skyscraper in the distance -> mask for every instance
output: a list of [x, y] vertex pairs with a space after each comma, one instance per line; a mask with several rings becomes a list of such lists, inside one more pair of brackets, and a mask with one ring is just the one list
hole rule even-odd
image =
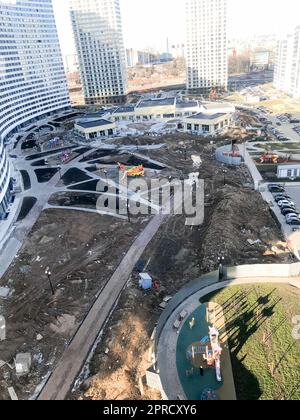
[[66, 80], [55, 21], [52, 5], [52, 0], [0, 0], [0, 220], [6, 217], [11, 198], [12, 187], [10, 164], [5, 149], [5, 144], [13, 134], [30, 123], [51, 114], [70, 108], [70, 104]]
[[187, 74], [187, 88], [192, 93], [208, 93], [215, 89], [218, 90], [226, 90], [228, 83], [228, 68], [227, 45], [227, 0], [185, 0], [186, 4], [186, 52]]
[[79, 59], [80, 73], [84, 91], [85, 101], [87, 105], [120, 104], [126, 100], [126, 77], [125, 70], [126, 66], [125, 51], [123, 41], [122, 27], [119, 0], [71, 0], [71, 17], [76, 47]]

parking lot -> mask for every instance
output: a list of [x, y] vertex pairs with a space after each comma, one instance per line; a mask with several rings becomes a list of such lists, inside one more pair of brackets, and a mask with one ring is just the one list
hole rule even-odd
[[[275, 201], [274, 197], [275, 193], [273, 194], [268, 191], [261, 193], [267, 202], [272, 203], [272, 209], [278, 220], [281, 225], [283, 233], [290, 248], [294, 253], [300, 261], [300, 229], [296, 226], [291, 226], [288, 224], [286, 222], [285, 216], [282, 215], [280, 208]], [[296, 209], [296, 213], [299, 213], [300, 209], [300, 183], [296, 186], [286, 185], [284, 187], [287, 194], [291, 197], [292, 201], [294, 201]]]
[[290, 196], [291, 198], [294, 202], [298, 211], [300, 211], [300, 184], [296, 186], [286, 186], [285, 188], [287, 192]]
[[265, 125], [269, 124], [268, 127], [270, 127], [268, 131], [273, 131], [274, 136], [279, 140], [295, 142], [300, 142], [300, 124], [295, 122], [290, 121], [299, 121], [299, 115], [294, 115], [289, 118], [284, 115], [272, 115], [266, 112], [262, 112], [262, 110], [258, 108], [259, 115], [258, 116], [259, 120]]
[[[300, 135], [294, 130], [294, 126], [297, 124], [293, 124], [289, 122], [280, 122], [280, 121], [277, 117], [269, 116], [268, 115], [268, 119], [272, 122], [273, 127], [277, 129], [279, 133], [281, 133], [283, 136], [291, 141], [296, 142], [300, 142]], [[278, 126], [279, 122], [282, 126]]]

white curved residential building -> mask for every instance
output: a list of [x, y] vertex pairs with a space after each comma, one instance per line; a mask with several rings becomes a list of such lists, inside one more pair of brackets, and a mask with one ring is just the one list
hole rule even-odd
[[9, 163], [5, 155], [4, 142], [21, 128], [39, 119], [70, 107], [69, 97], [52, 4], [52, 0], [0, 0], [0, 220], [5, 216], [10, 199], [12, 186], [10, 182]]
[[10, 169], [7, 157], [4, 149], [4, 145], [2, 141], [0, 143], [0, 220], [4, 218], [9, 204], [11, 199], [11, 191], [12, 187], [10, 177]]

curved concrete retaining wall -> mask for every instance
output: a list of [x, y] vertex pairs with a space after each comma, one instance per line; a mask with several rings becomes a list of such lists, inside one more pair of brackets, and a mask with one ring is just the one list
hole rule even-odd
[[227, 145], [221, 147], [216, 150], [215, 155], [217, 160], [225, 164], [232, 165], [240, 165], [242, 162], [242, 157], [235, 157], [229, 156], [223, 153], [228, 153], [232, 151], [232, 147], [231, 145]]
[[230, 279], [256, 277], [292, 277], [300, 275], [300, 263], [296, 263], [294, 264], [283, 264], [279, 265], [274, 264], [266, 265], [246, 265], [242, 266], [230, 267], [227, 270], [227, 278]]
[[[248, 265], [232, 267], [227, 267], [227, 280], [231, 280], [247, 278], [272, 278], [276, 277], [280, 278], [295, 277], [300, 275], [300, 263], [293, 264], [274, 264]], [[188, 283], [173, 297], [159, 319], [156, 329], [156, 334], [155, 341], [157, 345], [161, 332], [166, 322], [176, 308], [189, 297], [203, 289], [213, 285], [219, 282], [219, 272], [215, 271], [203, 276]]]

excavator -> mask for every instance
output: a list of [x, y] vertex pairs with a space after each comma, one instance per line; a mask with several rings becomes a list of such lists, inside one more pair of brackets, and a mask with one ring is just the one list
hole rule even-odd
[[218, 94], [216, 89], [212, 89], [210, 92], [209, 97], [210, 100], [217, 100], [218, 98]]

